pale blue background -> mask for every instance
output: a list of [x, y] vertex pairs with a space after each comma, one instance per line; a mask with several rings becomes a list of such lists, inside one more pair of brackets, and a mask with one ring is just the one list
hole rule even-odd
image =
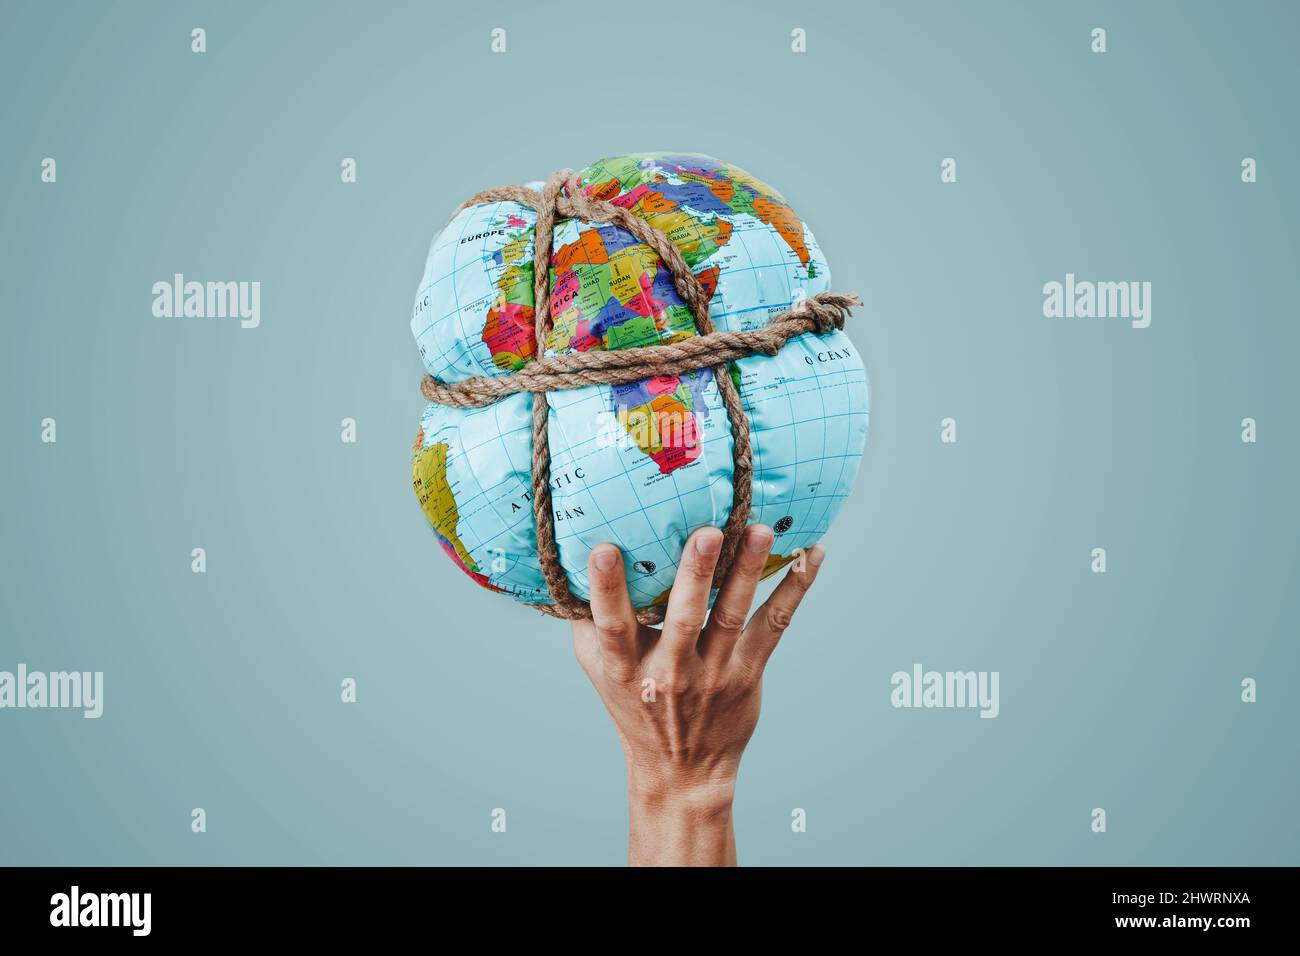
[[[779, 187], [814, 228], [841, 287], [866, 298], [850, 330], [873, 379], [872, 439], [856, 489], [830, 536], [823, 579], [769, 669], [762, 723], [745, 759], [736, 812], [743, 863], [1298, 864], [1297, 613], [1296, 155], [1297, 7], [1293, 3], [706, 4], [9, 3], [0, 48], [4, 343], [0, 382], [0, 668], [104, 670], [107, 708], [99, 722], [61, 711], [0, 711], [0, 862], [64, 864], [231, 863], [619, 863], [625, 856], [623, 774], [615, 733], [572, 656], [565, 628], [467, 584], [436, 549], [409, 487], [408, 453], [422, 404], [407, 315], [432, 230], [471, 192], [626, 150], [692, 150], [730, 159]], [[934, 668], [1001, 671], [1002, 715], [891, 709], [888, 675], [917, 661]], [[263, 326], [153, 318], [150, 285], [179, 271], [195, 278], [263, 282]], [[1153, 325], [1043, 319], [1041, 286], [1065, 276], [1153, 282]], [[1109, 549], [1109, 574], [1088, 573], [1091, 547]], [[1108, 28], [1110, 53], [1089, 53], [1091, 27]], [[359, 680], [359, 704], [338, 702], [342, 677]], [[489, 54], [489, 30], [508, 29], [509, 53]], [[959, 183], [940, 185], [939, 161], [957, 157]], [[208, 54], [190, 54], [191, 27], [208, 28]], [[938, 442], [942, 417], [958, 419], [958, 445]], [[1239, 421], [1258, 418], [1260, 443], [1240, 443]], [[1238, 701], [1243, 676], [1259, 679], [1259, 703]], [[343, 156], [358, 158], [359, 183], [339, 183]], [[58, 444], [39, 443], [42, 417], [58, 418]], [[338, 441], [343, 416], [358, 419], [359, 444]], [[1241, 157], [1259, 160], [1259, 183], [1240, 183]], [[1109, 833], [1089, 832], [1092, 807], [1108, 809]], [[44, 156], [58, 159], [58, 185], [39, 182]], [[794, 26], [808, 30], [808, 54], [788, 52]], [[194, 546], [208, 549], [209, 573], [190, 574]], [[490, 833], [491, 808], [508, 809], [508, 833]], [[790, 832], [791, 808], [808, 810], [808, 833]], [[208, 810], [208, 833], [189, 832], [194, 806]]]

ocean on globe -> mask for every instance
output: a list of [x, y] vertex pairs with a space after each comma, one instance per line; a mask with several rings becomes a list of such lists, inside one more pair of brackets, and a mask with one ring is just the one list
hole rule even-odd
[[[733, 502], [733, 448], [728, 419], [711, 371], [703, 370], [622, 385], [595, 385], [550, 392], [549, 443], [555, 536], [560, 560], [574, 595], [588, 599], [587, 558], [595, 545], [612, 542], [623, 551], [631, 600], [639, 608], [665, 603], [687, 537], [699, 527], [724, 525]], [[710, 315], [718, 330], [755, 330], [803, 296], [831, 290], [830, 269], [812, 233], [777, 191], [736, 166], [700, 155], [644, 154], [603, 159], [578, 173], [580, 184], [591, 196], [623, 206], [669, 236], [710, 295]], [[766, 573], [773, 573], [823, 537], [852, 487], [868, 433], [868, 389], [859, 352], [844, 332], [795, 336], [775, 356], [751, 355], [728, 366], [751, 422], [754, 470], [750, 522], [767, 524], [777, 535]], [[553, 604], [539, 565], [531, 490], [531, 394], [517, 392], [483, 408], [460, 409], [428, 404], [413, 449], [413, 486], [439, 545], [461, 570], [482, 586], [532, 604]], [[448, 383], [479, 376], [506, 376], [534, 359], [534, 211], [513, 201], [491, 201], [466, 208], [433, 238], [410, 322], [427, 372]], [[551, 261], [551, 331], [546, 355], [671, 343], [700, 333], [664, 265], [652, 250], [614, 225], [559, 219], [554, 228]]]

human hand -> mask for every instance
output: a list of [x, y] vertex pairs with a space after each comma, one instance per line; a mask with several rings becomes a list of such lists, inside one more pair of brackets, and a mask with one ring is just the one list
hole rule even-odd
[[629, 862], [633, 864], [686, 865], [736, 864], [731, 808], [741, 755], [758, 721], [764, 667], [816, 575], [826, 552], [819, 544], [801, 557], [765, 603], [745, 622], [774, 539], [771, 529], [755, 524], [746, 529], [731, 571], [710, 613], [707, 605], [723, 535], [715, 528], [701, 528], [687, 541], [670, 595], [662, 631], [638, 623], [628, 594], [622, 556], [612, 544], [594, 548], [588, 563], [593, 619], [572, 621], [576, 654], [613, 719], [627, 760], [630, 816]]

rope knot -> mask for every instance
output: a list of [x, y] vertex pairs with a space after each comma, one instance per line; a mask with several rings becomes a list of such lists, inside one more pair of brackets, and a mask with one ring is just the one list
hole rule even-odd
[[832, 331], [842, 330], [845, 323], [845, 318], [842, 312], [837, 308], [823, 308], [813, 311], [813, 319], [815, 330], [818, 334], [826, 334]]
[[843, 329], [851, 307], [862, 303], [856, 295], [846, 295], [822, 294], [810, 298], [802, 298], [790, 312], [809, 317], [813, 324], [813, 330], [819, 334], [825, 334]]

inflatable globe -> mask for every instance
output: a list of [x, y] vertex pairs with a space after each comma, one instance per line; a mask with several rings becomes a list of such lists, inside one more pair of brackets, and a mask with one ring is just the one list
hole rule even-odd
[[[696, 528], [725, 525], [733, 502], [733, 439], [714, 373], [706, 368], [622, 384], [585, 386], [548, 392], [550, 477], [556, 550], [572, 594], [588, 599], [587, 558], [596, 544], [613, 543], [623, 551], [631, 600], [639, 610], [665, 605], [685, 541]], [[578, 172], [575, 187], [631, 211], [669, 237], [709, 295], [709, 313], [718, 331], [753, 331], [803, 299], [831, 290], [831, 270], [813, 234], [779, 192], [738, 167], [700, 155], [650, 154], [606, 158]], [[753, 462], [751, 522], [767, 524], [777, 536], [765, 573], [774, 572], [823, 537], [853, 485], [869, 428], [867, 380], [858, 350], [842, 330], [792, 337], [776, 355], [754, 354], [727, 364], [749, 419]], [[413, 449], [412, 484], [441, 550], [477, 584], [535, 606], [554, 603], [539, 563], [532, 497], [532, 394], [520, 391], [477, 409], [428, 404]], [[538, 358], [534, 332], [534, 236], [537, 212], [515, 201], [489, 201], [465, 207], [432, 240], [410, 324], [428, 373], [446, 384], [482, 376], [507, 376]], [[552, 233], [549, 356], [670, 344], [700, 333], [659, 256], [628, 232], [608, 223], [558, 219]]]

